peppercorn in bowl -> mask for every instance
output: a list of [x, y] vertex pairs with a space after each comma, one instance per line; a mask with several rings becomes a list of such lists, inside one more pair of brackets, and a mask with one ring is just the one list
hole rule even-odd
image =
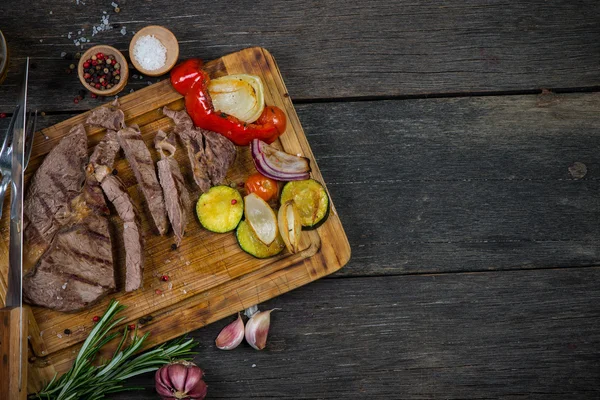
[[81, 82], [88, 91], [100, 96], [109, 96], [117, 94], [124, 88], [127, 83], [129, 72], [127, 61], [121, 52], [111, 46], [103, 45], [99, 45], [91, 48], [82, 55], [78, 65], [78, 75]]

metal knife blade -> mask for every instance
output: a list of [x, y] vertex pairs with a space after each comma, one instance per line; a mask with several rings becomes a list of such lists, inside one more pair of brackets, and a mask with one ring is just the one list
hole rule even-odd
[[22, 306], [22, 240], [23, 236], [22, 229], [23, 203], [23, 176], [26, 117], [28, 76], [29, 58], [27, 58], [19, 102], [18, 115], [13, 129], [12, 148], [12, 167], [11, 174], [12, 178], [11, 195], [10, 236], [8, 285], [5, 303], [5, 307], [18, 306]]
[[[19, 104], [18, 114], [13, 131], [12, 146], [11, 195], [9, 265], [8, 278], [8, 284], [5, 307], [19, 307], [21, 311], [20, 324], [20, 337], [23, 338], [23, 318], [22, 295], [23, 273], [23, 231], [22, 227], [23, 215], [23, 189], [25, 154], [25, 132], [27, 124], [27, 99], [29, 64], [29, 58], [27, 58], [25, 66], [22, 86], [18, 104]], [[19, 363], [19, 387], [23, 388], [22, 376], [23, 366], [21, 361], [24, 350], [21, 339]]]

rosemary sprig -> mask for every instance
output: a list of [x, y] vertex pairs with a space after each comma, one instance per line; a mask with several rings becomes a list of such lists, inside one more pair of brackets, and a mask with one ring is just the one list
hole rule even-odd
[[[123, 349], [127, 336], [127, 326], [122, 333], [118, 332], [108, 333], [116, 326], [126, 318], [122, 317], [116, 318], [117, 314], [127, 307], [112, 299], [105, 314], [90, 333], [81, 348], [70, 370], [59, 378], [55, 375], [51, 381], [39, 392], [30, 396], [31, 399], [52, 400], [74, 400], [78, 399], [95, 400], [104, 398], [107, 394], [130, 390], [138, 390], [142, 388], [124, 386], [124, 380], [148, 372], [154, 371], [174, 359], [190, 359], [194, 353], [190, 350], [196, 345], [193, 339], [181, 339], [162, 345], [135, 357], [133, 356], [142, 346], [149, 333], [139, 337], [135, 333], [130, 344]], [[101, 348], [119, 335], [123, 335], [111, 360], [101, 360], [100, 365], [92, 365]]]

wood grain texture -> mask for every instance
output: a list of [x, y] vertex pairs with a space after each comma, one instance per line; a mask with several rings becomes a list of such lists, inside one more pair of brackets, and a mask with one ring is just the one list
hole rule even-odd
[[[206, 372], [209, 398], [228, 399], [494, 399], [597, 399], [600, 395], [600, 334], [597, 327], [600, 314], [600, 293], [597, 289], [600, 268], [538, 270], [347, 279], [325, 279], [267, 302], [262, 308], [282, 307], [281, 311], [273, 313], [267, 348], [259, 353], [245, 344], [233, 351], [219, 351], [213, 345], [219, 330], [232, 320], [230, 318], [192, 333], [201, 346], [195, 360]], [[146, 387], [145, 391], [117, 395], [114, 399], [155, 399], [152, 376], [132, 379], [131, 384]]]
[[[423, 2], [378, 0], [362, 2], [292, 0], [279, 3], [234, 0], [227, 3], [227, 11], [207, 0], [186, 3], [184, 7], [169, 0], [154, 0], [150, 2], [120, 1], [121, 13], [114, 13], [108, 3], [89, 1], [83, 6], [70, 1], [59, 7], [53, 0], [37, 0], [35, 7], [21, 7], [19, 0], [4, 0], [0, 6], [0, 25], [8, 40], [15, 62], [6, 84], [0, 87], [0, 111], [6, 111], [14, 104], [15, 65], [26, 56], [32, 56], [38, 68], [32, 72], [32, 103], [44, 110], [89, 109], [93, 103], [89, 99], [78, 104], [72, 102], [81, 86], [74, 74], [67, 76], [64, 72], [71, 62], [59, 59], [61, 52], [76, 52], [74, 40], [84, 36], [92, 40], [82, 50], [97, 44], [111, 44], [126, 53], [134, 32], [147, 25], [159, 24], [171, 29], [180, 41], [181, 59], [197, 56], [210, 60], [249, 46], [267, 47], [278, 59], [293, 98], [306, 99], [516, 90], [594, 86], [600, 85], [600, 42], [600, 4], [593, 0], [526, 1], [514, 2], [463, 0], [450, 3], [440, 0]], [[91, 35], [92, 28], [99, 25], [105, 10], [114, 29]], [[148, 78], [131, 81], [127, 89], [145, 87]], [[248, 9], [260, 9], [256, 14]], [[124, 26], [127, 34], [120, 34]]]
[[[27, 400], [27, 389], [28, 365], [27, 361], [28, 311], [22, 307], [0, 308], [0, 398], [4, 399]], [[23, 331], [20, 326], [24, 327]]]
[[[131, 323], [146, 315], [154, 315], [152, 344], [160, 343], [331, 273], [342, 267], [350, 258], [350, 249], [334, 205], [331, 203], [331, 214], [327, 222], [316, 230], [304, 232], [301, 246], [304, 250], [296, 254], [283, 253], [270, 259], [258, 260], [243, 252], [238, 246], [233, 233], [219, 235], [203, 230], [195, 220], [189, 224], [186, 237], [176, 252], [171, 249], [172, 238], [146, 235], [145, 252], [146, 258], [143, 289], [128, 293], [122, 292], [122, 285], [118, 285], [119, 292], [80, 312], [68, 314], [35, 307], [33, 313], [39, 338], [30, 342], [34, 354], [39, 357], [54, 356], [38, 360], [32, 366], [31, 390], [35, 390], [57, 372], [64, 372], [74, 357], [73, 346], [84, 341], [93, 324], [92, 317], [103, 313], [110, 298], [116, 298], [128, 307], [126, 323]], [[276, 145], [293, 154], [299, 153], [314, 159], [290, 100], [283, 96], [286, 90], [277, 66], [269, 53], [260, 48], [252, 48], [216, 60], [207, 67], [214, 75], [246, 72], [261, 76], [265, 87], [265, 102], [284, 109], [288, 118], [288, 128]], [[121, 103], [128, 125], [138, 123], [144, 139], [150, 147], [155, 133], [160, 129], [168, 131], [173, 127], [172, 121], [162, 115], [161, 108], [166, 105], [178, 109], [182, 108], [181, 96], [165, 81], [123, 98]], [[45, 129], [39, 135], [50, 138], [35, 142], [27, 174], [29, 179], [50, 149], [65, 136], [73, 125], [85, 121], [88, 113], [84, 113]], [[237, 161], [227, 175], [226, 184], [242, 182], [254, 170], [248, 147], [238, 148]], [[115, 167], [135, 202], [142, 204], [131, 171], [124, 160], [120, 160]], [[112, 220], [116, 234], [118, 282], [123, 282], [124, 266], [124, 253], [121, 232], [122, 221], [113, 215]], [[176, 155], [184, 173], [192, 181], [184, 149], [180, 149]], [[101, 129], [89, 129], [90, 150], [103, 134]], [[312, 162], [312, 177], [322, 182], [317, 165]], [[174, 324], [165, 317], [172, 313], [185, 318]], [[142, 214], [142, 230], [150, 232], [148, 217]], [[188, 314], [201, 311], [201, 318], [190, 319]], [[4, 218], [1, 231], [6, 234], [8, 219]], [[170, 277], [168, 282], [160, 282], [162, 274]], [[0, 279], [5, 279], [6, 270], [2, 269]], [[5, 259], [0, 263], [3, 267], [8, 264]], [[213, 287], [221, 290], [208, 293]], [[69, 329], [71, 334], [64, 334], [65, 329]], [[152, 151], [154, 159], [159, 157]]]
[[[304, 104], [297, 107], [302, 122], [354, 249], [352, 262], [337, 276], [447, 272], [594, 265], [600, 264], [600, 164], [597, 151], [600, 145], [600, 94], [504, 96], [344, 103]], [[568, 169], [576, 162], [585, 164], [587, 172], [582, 178], [574, 177]]]

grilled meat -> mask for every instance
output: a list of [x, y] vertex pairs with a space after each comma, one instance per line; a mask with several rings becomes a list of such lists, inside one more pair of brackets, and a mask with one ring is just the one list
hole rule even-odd
[[108, 218], [108, 210], [102, 194], [97, 191], [98, 187], [94, 177], [90, 176], [85, 185], [81, 194], [73, 199], [69, 209], [67, 221], [54, 236], [49, 247], [34, 268], [23, 277], [23, 295], [26, 302], [62, 311], [77, 311], [97, 301], [116, 289], [115, 281], [111, 241]]
[[33, 266], [50, 245], [52, 239], [61, 226], [69, 221], [70, 205], [73, 199], [80, 194], [85, 178], [84, 166], [87, 160], [87, 138], [84, 125], [76, 125], [71, 131], [47, 156], [33, 177], [28, 189], [24, 202], [24, 266], [26, 270]]
[[174, 121], [176, 126], [174, 132], [177, 133], [187, 150], [193, 173], [194, 178], [201, 191], [205, 192], [212, 186], [222, 183], [229, 169], [235, 160], [236, 152], [235, 145], [229, 140], [223, 136], [217, 133], [195, 128], [194, 127], [191, 119], [185, 110], [177, 111], [164, 107], [162, 113]]
[[113, 167], [116, 156], [120, 148], [115, 131], [108, 130], [101, 142], [97, 144], [90, 158], [86, 172], [94, 174], [97, 181], [102, 182], [105, 176], [112, 172]]
[[117, 107], [119, 106], [118, 102], [114, 102], [112, 107], [102, 107], [98, 108], [91, 112], [89, 116], [86, 121], [87, 124], [93, 125], [100, 126], [109, 130], [116, 131], [125, 128], [125, 122], [124, 114], [122, 110]]
[[138, 210], [120, 179], [110, 173], [113, 168], [115, 158], [120, 148], [115, 131], [109, 130], [94, 150], [87, 168], [89, 174], [99, 181], [103, 192], [114, 206], [123, 222], [123, 233], [126, 258], [125, 264], [126, 274], [125, 287], [126, 291], [132, 291], [137, 289], [142, 285], [143, 266], [144, 262], [143, 251], [143, 237], [141, 229], [141, 223]]
[[173, 157], [176, 150], [174, 136], [174, 134], [168, 135], [160, 129], [155, 138], [155, 146], [161, 156], [161, 160], [157, 162], [159, 180], [163, 190], [167, 212], [170, 221], [176, 238], [176, 244], [179, 246], [183, 237], [188, 218], [188, 210], [191, 206], [191, 201], [189, 193], [185, 186], [183, 177], [180, 170], [179, 165]]
[[212, 186], [221, 184], [224, 180], [228, 170], [234, 164], [236, 153], [236, 147], [231, 141], [220, 134], [202, 129], [202, 134], [204, 137], [206, 162]]
[[144, 259], [143, 252], [143, 247], [144, 243], [139, 214], [136, 207], [123, 184], [119, 178], [109, 174], [101, 183], [102, 189], [109, 200], [115, 207], [119, 216], [123, 222], [123, 232], [124, 244], [126, 255], [126, 270], [125, 291], [131, 291], [138, 289], [142, 284]]
[[175, 132], [179, 137], [187, 151], [191, 166], [194, 179], [196, 183], [202, 192], [208, 191], [211, 186], [210, 176], [208, 174], [208, 167], [206, 163], [206, 159], [204, 149], [204, 139], [201, 133], [195, 129], [191, 119], [185, 110], [179, 111], [174, 111], [164, 106], [163, 113], [175, 122]]
[[117, 132], [117, 139], [133, 171], [139, 185], [139, 188], [146, 200], [151, 217], [155, 227], [160, 235], [164, 235], [168, 228], [168, 223], [166, 210], [162, 190], [159, 184], [153, 160], [138, 128], [134, 126], [129, 126]]

